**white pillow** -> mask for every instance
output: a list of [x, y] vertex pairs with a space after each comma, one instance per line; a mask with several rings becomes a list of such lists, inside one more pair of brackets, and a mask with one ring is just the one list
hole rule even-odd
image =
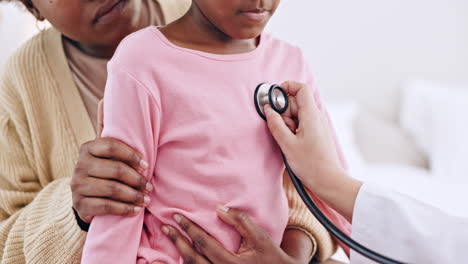
[[411, 81], [407, 82], [403, 90], [403, 94], [400, 117], [401, 126], [412, 136], [419, 148], [423, 151], [426, 156], [429, 156], [431, 151], [432, 133], [431, 127], [433, 126], [431, 109], [435, 104], [440, 95], [444, 91], [435, 83], [428, 81], [416, 80], [418, 81]]
[[360, 111], [357, 116], [354, 125], [356, 143], [364, 159], [369, 163], [374, 165], [393, 164], [405, 165], [426, 168], [428, 167], [427, 157], [419, 149], [412, 139], [396, 122], [377, 115], [369, 111]]
[[442, 94], [431, 109], [431, 113], [433, 118], [432, 136], [433, 136], [431, 156], [431, 166], [433, 173], [436, 177], [448, 179], [458, 182], [465, 180], [468, 182], [468, 87], [465, 89], [446, 89], [446, 93]]
[[468, 181], [468, 87], [464, 88], [457, 88], [433, 82], [423, 81], [411, 81], [405, 87], [400, 121], [405, 129], [412, 135], [414, 140], [430, 159], [430, 165], [433, 175], [438, 178], [458, 182], [461, 180]]
[[354, 122], [357, 114], [357, 108], [356, 104], [350, 103], [346, 103], [342, 104], [327, 104], [327, 108], [331, 119], [341, 148], [348, 166], [348, 169], [351, 175], [359, 175], [365, 166], [365, 162], [361, 155], [360, 151], [355, 142], [354, 126]]

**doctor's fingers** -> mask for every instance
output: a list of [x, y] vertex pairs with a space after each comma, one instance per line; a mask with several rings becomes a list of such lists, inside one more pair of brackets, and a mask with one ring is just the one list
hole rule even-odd
[[314, 98], [313, 89], [306, 84], [292, 81], [288, 81], [284, 83], [281, 86], [289, 96], [291, 96], [295, 97], [297, 106], [299, 111], [300, 110], [305, 108], [309, 108], [316, 104], [315, 100], [313, 100]]
[[295, 96], [288, 96], [288, 99], [289, 105], [285, 112], [281, 114], [282, 117], [287, 126], [294, 132], [296, 131], [298, 123], [297, 124], [298, 110], [298, 109]]
[[296, 140], [295, 136], [288, 125], [286, 125], [285, 121], [281, 115], [273, 110], [269, 105], [265, 105], [264, 110], [267, 122], [268, 127], [273, 137], [276, 141], [283, 152], [289, 150]]
[[312, 88], [305, 84], [291, 81], [289, 81], [282, 84], [283, 89], [289, 94], [289, 100], [291, 104], [287, 111], [287, 116], [291, 116], [295, 120], [298, 127], [298, 132], [304, 131], [305, 125], [312, 123], [317, 116], [321, 112], [318, 106], [319, 102], [317, 101], [319, 100], [318, 91], [314, 91]]

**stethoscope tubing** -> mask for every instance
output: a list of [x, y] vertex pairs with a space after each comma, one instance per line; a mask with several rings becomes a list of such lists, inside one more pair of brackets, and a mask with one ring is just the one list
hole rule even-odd
[[366, 247], [354, 240], [343, 232], [332, 223], [320, 210], [315, 203], [311, 198], [305, 189], [302, 183], [296, 176], [290, 167], [288, 162], [283, 152], [282, 154], [283, 160], [285, 164], [288, 173], [299, 195], [307, 207], [310, 211], [325, 228], [335, 237], [343, 243], [358, 253], [376, 262], [383, 264], [406, 264], [382, 255]]
[[[382, 264], [405, 264], [405, 263], [395, 260], [380, 254], [366, 247], [354, 240], [339, 229], [323, 214], [311, 198], [300, 180], [296, 176], [290, 167], [286, 157], [282, 151], [281, 153], [286, 169], [299, 195], [309, 210], [326, 229], [335, 237], [340, 241], [358, 253], [368, 258], [369, 259]], [[256, 87], [254, 95], [254, 101], [256, 109], [259, 115], [265, 120], [267, 120], [262, 110], [267, 100], [261, 99], [261, 95], [268, 96], [268, 102], [276, 112], [281, 113], [285, 112], [289, 105], [287, 94], [282, 87], [275, 85], [270, 86], [263, 83]], [[274, 106], [273, 94], [272, 94], [275, 89], [280, 91], [284, 99], [285, 103], [284, 107], [280, 108]], [[263, 92], [259, 91], [264, 88]], [[267, 88], [269, 92], [265, 92]]]

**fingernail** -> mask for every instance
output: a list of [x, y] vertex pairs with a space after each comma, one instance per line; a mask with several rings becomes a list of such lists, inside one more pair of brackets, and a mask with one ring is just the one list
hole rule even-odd
[[162, 230], [164, 234], [168, 235], [170, 230], [169, 229], [167, 226], [162, 226]]
[[140, 162], [140, 167], [144, 170], [145, 170], [149, 167], [148, 162], [144, 161], [146, 160], [141, 159]]
[[230, 209], [230, 208], [227, 207], [223, 205], [218, 205], [217, 208], [217, 210], [222, 211], [220, 212], [228, 213]]
[[179, 223], [182, 221], [182, 217], [180, 215], [176, 214], [173, 216], [173, 217], [176, 222]]
[[144, 199], [144, 204], [147, 205], [149, 204], [151, 200], [149, 196], [145, 196]]
[[272, 111], [273, 111], [269, 105], [265, 105], [264, 109], [265, 113], [265, 115], [271, 115]]
[[152, 184], [148, 182], [146, 185], [146, 191], [151, 192], [153, 189], [153, 185]]
[[141, 207], [135, 207], [134, 210], [135, 215], [136, 214], [140, 213], [141, 209]]

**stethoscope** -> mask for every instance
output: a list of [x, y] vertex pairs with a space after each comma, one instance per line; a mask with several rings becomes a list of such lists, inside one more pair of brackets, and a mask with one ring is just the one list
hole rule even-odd
[[[403, 264], [403, 263], [384, 256], [368, 248], [357, 242], [348, 236], [339, 229], [323, 214], [310, 197], [301, 182], [292, 171], [284, 154], [282, 152], [282, 156], [288, 173], [298, 193], [310, 211], [317, 219], [332, 235], [355, 251], [371, 260], [384, 264]], [[272, 85], [261, 83], [263, 84], [258, 85], [255, 91], [254, 98], [255, 107], [259, 115], [266, 121], [266, 117], [263, 109], [266, 104], [270, 104], [272, 109], [281, 114], [285, 112], [289, 105], [288, 100], [288, 96], [284, 89], [277, 85]]]

